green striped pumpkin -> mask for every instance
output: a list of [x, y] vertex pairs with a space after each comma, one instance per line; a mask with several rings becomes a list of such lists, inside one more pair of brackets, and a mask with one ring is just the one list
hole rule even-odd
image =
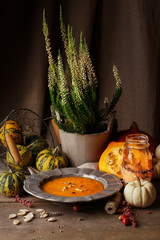
[[27, 147], [31, 152], [32, 150], [32, 154], [35, 156], [37, 156], [38, 153], [43, 150], [47, 148], [48, 148], [48, 144], [45, 138], [41, 136], [37, 135], [29, 135], [31, 136], [27, 137], [25, 142], [26, 142]]
[[17, 195], [21, 194], [23, 191], [23, 183], [25, 179], [25, 177], [23, 173], [18, 171], [13, 171], [9, 170], [11, 171], [6, 171], [1, 174], [0, 175], [0, 192], [4, 195], [8, 197], [15, 197]]
[[12, 120], [8, 120], [5, 125], [4, 123], [0, 129], [0, 139], [3, 145], [6, 147], [5, 136], [5, 134], [13, 135], [12, 136], [16, 144], [22, 144], [23, 139], [22, 132], [22, 127], [19, 123]]
[[14, 169], [19, 170], [21, 170], [23, 167], [24, 169], [31, 164], [32, 158], [32, 153], [26, 146], [20, 145], [16, 145], [21, 158], [21, 161], [17, 164], [12, 156], [10, 152], [8, 152], [6, 153], [6, 157], [7, 163], [10, 164], [8, 165]]
[[68, 165], [68, 160], [65, 154], [61, 151], [59, 147], [57, 147], [54, 149], [48, 148], [42, 151], [37, 155], [36, 160], [36, 167], [39, 171], [50, 170], [57, 168], [61, 168], [69, 166]]

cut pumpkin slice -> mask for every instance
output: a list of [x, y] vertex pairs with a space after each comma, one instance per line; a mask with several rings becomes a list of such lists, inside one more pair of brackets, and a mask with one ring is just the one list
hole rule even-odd
[[126, 142], [117, 142], [111, 141], [113, 142], [110, 142], [106, 149], [102, 154], [99, 160], [99, 170], [105, 171], [105, 172], [113, 174], [117, 176], [122, 179], [121, 169], [121, 165], [123, 160], [123, 156], [124, 144]]

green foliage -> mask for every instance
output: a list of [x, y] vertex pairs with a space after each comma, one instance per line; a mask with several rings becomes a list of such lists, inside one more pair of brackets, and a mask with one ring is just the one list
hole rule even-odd
[[81, 31], [80, 37], [79, 52], [76, 48], [76, 43], [74, 38], [72, 28], [68, 25], [67, 32], [62, 18], [62, 10], [60, 7], [60, 27], [62, 39], [64, 46], [67, 62], [65, 68], [63, 63], [61, 54], [59, 49], [57, 58], [57, 62], [53, 59], [52, 54], [48, 28], [46, 21], [45, 15], [45, 11], [43, 11], [43, 33], [45, 37], [46, 49], [48, 56], [49, 67], [48, 74], [48, 85], [50, 93], [51, 104], [51, 108], [52, 116], [59, 128], [69, 132], [80, 133], [80, 134], [95, 133], [100, 122], [106, 120], [118, 101], [122, 92], [121, 82], [118, 73], [118, 71], [115, 65], [113, 66], [113, 70], [116, 81], [116, 88], [115, 93], [110, 104], [108, 98], [105, 98], [104, 105], [104, 109], [98, 110], [98, 83], [86, 41]]

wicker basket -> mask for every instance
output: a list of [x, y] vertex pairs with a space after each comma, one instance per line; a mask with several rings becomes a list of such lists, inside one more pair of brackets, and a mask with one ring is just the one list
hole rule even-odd
[[[52, 125], [51, 123], [50, 125], [51, 119], [52, 118], [43, 119], [36, 113], [33, 111], [29, 109], [25, 108], [17, 108], [19, 109], [12, 110], [4, 120], [0, 123], [0, 127], [2, 127], [3, 124], [5, 128], [6, 123], [8, 120], [12, 120], [17, 122], [21, 124], [23, 131], [23, 140], [25, 143], [25, 138], [28, 136], [36, 134], [37, 135], [43, 136], [46, 140], [50, 148], [55, 148], [54, 133]], [[2, 162], [7, 166], [6, 157], [6, 152], [8, 151], [10, 152], [8, 147], [5, 147], [0, 141], [0, 157]], [[6, 142], [5, 136], [4, 134], [4, 139]]]

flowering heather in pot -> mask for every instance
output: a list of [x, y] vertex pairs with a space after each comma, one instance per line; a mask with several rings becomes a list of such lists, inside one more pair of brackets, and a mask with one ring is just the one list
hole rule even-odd
[[113, 70], [116, 81], [116, 86], [115, 93], [111, 102], [110, 103], [107, 97], [104, 100], [104, 109], [98, 109], [98, 83], [86, 41], [81, 32], [80, 37], [79, 51], [77, 51], [72, 29], [68, 24], [67, 32], [62, 17], [62, 10], [60, 7], [60, 26], [62, 39], [64, 46], [67, 61], [65, 68], [62, 60], [62, 56], [59, 50], [56, 62], [52, 56], [48, 27], [46, 22], [45, 11], [43, 13], [43, 33], [45, 37], [46, 48], [48, 56], [49, 65], [48, 74], [48, 85], [50, 93], [52, 117], [60, 129], [68, 132], [84, 134], [93, 133], [100, 131], [99, 127], [101, 122], [108, 119], [110, 113], [114, 108], [119, 99], [122, 92], [121, 83], [116, 65], [113, 65]]

